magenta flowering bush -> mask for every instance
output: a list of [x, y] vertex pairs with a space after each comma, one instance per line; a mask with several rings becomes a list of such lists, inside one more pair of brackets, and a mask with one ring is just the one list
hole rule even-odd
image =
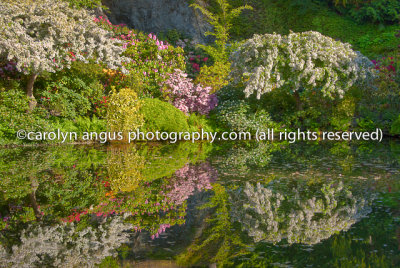
[[400, 67], [400, 60], [395, 57], [391, 56], [392, 57], [383, 57], [380, 59], [376, 60], [372, 60], [372, 64], [373, 63], [376, 70], [383, 71], [388, 71], [389, 73], [389, 75], [394, 75], [399, 71]]
[[213, 109], [217, 106], [218, 100], [215, 94], [210, 94], [211, 87], [203, 87], [200, 85], [194, 85], [192, 79], [188, 78], [186, 72], [185, 74], [182, 70], [176, 69], [174, 73], [168, 75], [169, 78], [162, 82], [161, 87], [162, 92], [165, 98], [171, 102], [174, 106], [182, 111], [187, 114], [197, 112], [204, 115], [209, 113]]

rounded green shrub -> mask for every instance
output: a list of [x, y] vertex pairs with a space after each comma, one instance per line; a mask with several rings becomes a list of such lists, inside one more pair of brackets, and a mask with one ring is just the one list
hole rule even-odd
[[140, 112], [143, 116], [145, 122], [143, 128], [142, 126], [142, 131], [153, 132], [157, 131], [174, 132], [184, 132], [189, 131], [189, 128], [186, 115], [181, 111], [173, 106], [172, 104], [156, 99], [147, 98], [143, 99], [141, 109], [140, 107]]

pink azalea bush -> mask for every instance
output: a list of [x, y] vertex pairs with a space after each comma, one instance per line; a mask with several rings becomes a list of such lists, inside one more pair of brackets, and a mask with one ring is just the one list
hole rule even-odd
[[217, 98], [215, 94], [210, 94], [211, 87], [203, 87], [199, 85], [193, 85], [192, 79], [188, 78], [186, 73], [178, 69], [176, 69], [174, 73], [168, 75], [169, 78], [161, 83], [161, 89], [163, 93], [165, 98], [171, 102], [174, 106], [182, 111], [187, 114], [190, 113], [197, 112], [204, 115], [209, 113], [213, 109], [217, 106], [218, 102]]

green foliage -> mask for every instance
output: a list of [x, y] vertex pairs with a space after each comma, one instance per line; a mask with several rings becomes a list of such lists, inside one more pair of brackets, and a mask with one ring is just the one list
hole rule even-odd
[[100, 268], [119, 268], [122, 266], [120, 266], [118, 258], [114, 257], [107, 256], [98, 266]]
[[230, 64], [229, 62], [225, 63], [221, 61], [217, 61], [211, 66], [206, 65], [201, 68], [200, 72], [195, 81], [195, 84], [199, 84], [205, 87], [211, 87], [212, 89], [209, 93], [214, 93], [221, 89], [222, 87], [227, 86], [229, 82]]
[[135, 130], [143, 125], [143, 118], [139, 111], [141, 107], [141, 103], [138, 99], [136, 92], [131, 89], [127, 88], [123, 88], [118, 93], [115, 89], [109, 99], [107, 110], [107, 123], [109, 131], [120, 132], [127, 132]]
[[400, 135], [400, 114], [399, 117], [392, 123], [390, 133], [393, 135]]
[[248, 5], [241, 6], [233, 9], [227, 0], [216, 0], [216, 4], [218, 5], [218, 11], [214, 13], [210, 9], [206, 9], [206, 8], [196, 3], [191, 5], [194, 9], [198, 9], [206, 18], [209, 23], [213, 26], [213, 32], [206, 32], [205, 35], [208, 36], [215, 36], [215, 44], [212, 46], [203, 45], [199, 45], [203, 50], [213, 58], [215, 62], [226, 62], [229, 56], [230, 51], [226, 48], [229, 40], [229, 32], [232, 27], [233, 21], [245, 10], [252, 10], [252, 7]]
[[385, 68], [381, 68], [375, 80], [366, 88], [361, 93], [361, 100], [357, 108], [357, 112], [360, 118], [358, 122], [361, 128], [366, 127], [362, 124], [369, 122], [374, 125], [374, 129], [381, 128], [384, 132], [389, 133], [393, 122], [397, 119], [400, 108], [400, 87], [394, 76], [395, 74]]
[[100, 65], [92, 63], [74, 62], [70, 69], [66, 69], [54, 74], [46, 74], [37, 79], [36, 86], [38, 89], [39, 105], [47, 110], [52, 116], [59, 116], [70, 119], [73, 119], [79, 116], [87, 116], [96, 115], [101, 117], [104, 116], [105, 96], [104, 87], [102, 83], [106, 78], [102, 68]]
[[360, 100], [352, 90], [346, 94], [343, 99], [331, 100], [324, 98], [321, 93], [317, 91], [303, 92], [300, 96], [300, 100], [302, 104], [302, 110], [297, 110], [295, 97], [284, 90], [276, 89], [262, 97], [258, 100], [253, 96], [245, 98], [242, 87], [237, 87], [227, 86], [218, 92], [218, 96], [219, 104], [212, 115], [215, 119], [224, 129], [228, 129], [234, 131], [248, 131], [254, 133], [259, 129], [273, 128], [277, 130], [284, 129], [295, 129], [300, 128], [310, 130], [326, 129], [339, 130], [348, 130], [352, 126], [352, 122], [357, 113], [356, 108]]
[[78, 79], [70, 78], [66, 76], [60, 80], [53, 82], [48, 83], [45, 90], [41, 92], [41, 96], [38, 103], [48, 111], [51, 115], [56, 116], [61, 116], [67, 118], [72, 119], [78, 116], [82, 116], [87, 115], [91, 108], [91, 104], [89, 100], [86, 96], [79, 94], [77, 88], [81, 89], [84, 94], [89, 92], [85, 92], [93, 89], [87, 86], [82, 80]]
[[363, 23], [367, 22], [378, 23], [392, 24], [396, 23], [400, 21], [400, 3], [396, 0], [384, 0], [362, 1], [358, 0], [350, 1], [341, 1], [335, 0], [336, 4], [341, 4], [345, 7], [335, 7], [340, 11], [350, 16], [354, 19], [359, 23]]
[[189, 126], [187, 122], [187, 117], [183, 112], [176, 108], [170, 103], [164, 102], [158, 99], [153, 99], [147, 98], [142, 100], [142, 105], [140, 109], [140, 113], [144, 119], [144, 124], [141, 130], [146, 132], [154, 132], [158, 131], [163, 132], [184, 132], [189, 131]]
[[102, 1], [100, 0], [65, 0], [63, 1], [69, 2], [70, 6], [76, 8], [83, 8], [94, 9], [100, 7], [104, 9], [106, 7], [102, 5]]
[[[352, 44], [355, 50], [359, 50], [365, 55], [369, 57], [375, 57], [385, 53], [392, 52], [397, 49], [397, 44], [393, 37], [398, 25], [382, 26], [370, 23], [357, 23], [354, 19], [349, 16], [340, 15], [336, 10], [332, 10], [325, 1], [303, 0], [251, 0], [247, 2], [254, 7], [254, 12], [244, 14], [234, 21], [230, 34], [234, 40], [242, 40], [246, 38], [250, 38], [255, 33], [260, 34], [269, 33], [288, 34], [290, 30], [297, 32], [302, 32], [311, 30], [320, 32], [335, 39]], [[232, 0], [232, 6], [236, 7], [243, 4], [243, 1], [237, 0]], [[376, 39], [377, 41], [364, 46], [366, 37], [371, 41]]]
[[263, 109], [255, 110], [249, 103], [244, 100], [229, 100], [219, 105], [216, 110], [216, 119], [227, 129], [231, 131], [242, 132], [242, 131], [247, 132], [255, 133], [259, 130], [266, 130], [275, 126], [268, 113]]
[[201, 132], [202, 128], [205, 132], [216, 132], [218, 128], [216, 125], [215, 117], [213, 118], [209, 117], [205, 115], [201, 115], [194, 113], [193, 113], [189, 115], [188, 120], [188, 124], [190, 128], [190, 131], [194, 132], [197, 131]]
[[0, 144], [4, 143], [15, 142], [16, 140], [16, 132], [19, 130], [26, 130], [27, 132], [34, 131], [47, 131], [51, 129], [50, 124], [44, 117], [46, 113], [43, 109], [38, 108], [33, 112], [29, 114], [27, 113], [29, 100], [21, 89], [13, 89], [7, 90], [3, 88], [0, 88]]
[[78, 135], [78, 137], [82, 137], [83, 132], [94, 132], [98, 133], [103, 132], [107, 130], [107, 121], [103, 119], [100, 119], [95, 116], [91, 118], [87, 117], [78, 117], [73, 120], [61, 119], [57, 119], [52, 121], [51, 123], [54, 130], [60, 129], [60, 131], [65, 133], [70, 132], [76, 132]]
[[333, 106], [332, 116], [330, 119], [330, 123], [334, 130], [341, 131], [346, 131], [350, 129], [352, 121], [355, 115], [356, 107], [356, 99], [350, 94], [346, 94], [344, 98], [338, 102], [338, 103], [334, 108]]
[[158, 35], [159, 39], [164, 40], [173, 45], [176, 46], [178, 41], [184, 39], [188, 38], [188, 36], [184, 33], [176, 29], [171, 29], [167, 31], [159, 34]]

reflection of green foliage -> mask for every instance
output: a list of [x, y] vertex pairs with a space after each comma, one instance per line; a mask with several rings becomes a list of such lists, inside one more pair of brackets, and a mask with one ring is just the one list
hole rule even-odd
[[397, 160], [400, 165], [400, 143], [396, 142], [392, 141], [394, 142], [390, 142], [391, 151], [393, 155], [393, 158], [396, 159], [397, 159]]
[[22, 198], [32, 191], [31, 182], [39, 176], [43, 176], [43, 172], [50, 167], [53, 156], [45, 150], [41, 149], [32, 150], [26, 149], [13, 150], [13, 149], [0, 150], [0, 178], [1, 176], [0, 185], [0, 190], [3, 200], [16, 199]]
[[90, 207], [92, 204], [96, 204], [100, 202], [105, 193], [105, 189], [102, 184], [97, 183], [97, 179], [93, 172], [86, 170], [81, 171], [73, 168], [69, 168], [64, 175], [58, 179], [54, 178], [49, 180], [43, 181], [40, 185], [37, 192], [38, 202], [41, 204], [42, 210], [45, 214], [54, 217], [67, 217], [75, 210], [79, 210]]
[[195, 241], [186, 251], [178, 256], [177, 260], [179, 264], [186, 266], [215, 262], [219, 264], [228, 263], [229, 259], [244, 254], [247, 247], [242, 241], [239, 234], [233, 231], [233, 227], [229, 215], [229, 196], [225, 188], [219, 184], [214, 184], [213, 187], [214, 195], [209, 202], [199, 209], [205, 209], [207, 208], [215, 210], [212, 215], [207, 221], [208, 224], [202, 236]]
[[184, 224], [185, 222], [186, 211], [187, 207], [186, 202], [179, 206], [169, 202], [166, 196], [166, 187], [170, 182], [169, 178], [162, 178], [151, 182], [139, 181], [136, 189], [131, 192], [122, 192], [115, 195], [115, 197], [104, 199], [102, 203], [97, 203], [89, 212], [100, 216], [107, 217], [112, 214], [123, 214], [127, 213], [126, 221], [132, 224], [133, 228], [137, 231], [145, 230], [155, 235], [160, 229], [162, 225], [169, 227], [179, 224]]
[[143, 178], [147, 181], [152, 181], [159, 178], [165, 177], [169, 177], [175, 173], [179, 169], [183, 167], [188, 163], [196, 163], [197, 161], [205, 159], [210, 148], [210, 144], [185, 142], [181, 142], [176, 144], [161, 145], [152, 148], [145, 146], [139, 149], [139, 154], [143, 156], [146, 160], [145, 167], [142, 172]]
[[252, 168], [257, 167], [264, 167], [268, 165], [271, 160], [273, 152], [279, 151], [281, 144], [277, 143], [259, 142], [249, 143], [237, 145], [227, 144], [224, 150], [224, 157], [218, 165], [219, 170], [222, 171], [221, 173], [244, 172], [249, 172]]
[[[85, 208], [98, 201], [104, 193], [104, 188], [97, 182], [98, 178], [96, 171], [104, 162], [104, 153], [100, 151], [89, 148], [69, 146], [61, 146], [59, 147], [50, 147], [11, 149], [6, 149], [0, 150], [0, 178], [0, 210], [2, 214], [10, 216], [14, 223], [30, 221], [33, 218], [29, 216], [33, 209], [37, 218], [41, 212], [47, 218], [68, 216], [72, 209]], [[11, 209], [8, 205], [11, 204], [19, 209]]]

